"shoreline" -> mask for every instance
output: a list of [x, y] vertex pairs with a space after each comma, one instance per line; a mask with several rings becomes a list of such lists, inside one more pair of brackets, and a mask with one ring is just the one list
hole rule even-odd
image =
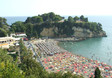
[[86, 38], [79, 38], [71, 37], [68, 37], [64, 38], [47, 38], [50, 39], [61, 42], [67, 42], [65, 41], [72, 42], [76, 42], [88, 39]]
[[107, 35], [103, 36], [99, 36], [95, 37], [78, 37], [80, 38], [76, 37], [67, 37], [59, 38], [55, 38], [43, 37], [42, 40], [47, 39], [49, 39], [61, 42], [76, 42], [86, 40], [92, 38], [98, 38], [107, 37]]
[[[99, 68], [103, 77], [111, 78], [109, 77], [112, 76], [112, 72], [111, 69], [112, 71], [112, 66], [106, 64], [102, 62], [96, 61], [98, 60], [93, 60], [82, 56], [80, 55], [74, 54], [65, 50], [65, 52], [54, 53], [54, 54], [50, 56], [51, 55], [48, 55], [45, 57], [40, 58], [45, 68], [48, 72], [57, 72], [62, 71], [64, 72], [69, 71], [73, 73], [74, 74], [80, 75], [82, 74], [85, 78], [89, 78], [90, 76], [94, 76], [94, 71], [96, 67], [100, 67]], [[62, 50], [63, 48], [59, 46], [59, 41], [57, 41], [53, 43], [57, 44], [55, 45], [61, 48]], [[49, 46], [52, 47], [53, 49], [53, 46]], [[106, 67], [108, 68], [105, 68]]]

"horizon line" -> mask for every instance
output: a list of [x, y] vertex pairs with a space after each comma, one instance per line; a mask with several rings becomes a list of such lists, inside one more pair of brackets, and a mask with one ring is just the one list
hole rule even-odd
[[[28, 16], [24, 15], [24, 16], [22, 15], [18, 16], [20, 15], [14, 16], [16, 15], [12, 16], [0, 16], [1, 17], [29, 17], [38, 16], [40, 14], [36, 15], [26, 15]], [[112, 16], [112, 15], [83, 15], [86, 16]], [[79, 14], [81, 15], [59, 15], [61, 16], [80, 16], [84, 14]], [[56, 14], [58, 15], [60, 14]]]

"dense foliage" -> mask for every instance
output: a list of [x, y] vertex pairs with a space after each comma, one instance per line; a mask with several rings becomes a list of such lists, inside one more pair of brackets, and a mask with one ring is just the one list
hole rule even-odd
[[2, 49], [0, 49], [0, 78], [24, 78], [24, 71], [23, 73], [21, 69], [20, 71], [20, 69], [17, 65], [16, 61], [13, 61], [13, 58], [9, 55], [7, 55], [7, 51]]
[[56, 27], [58, 28], [58, 32], [55, 32], [54, 30], [55, 36], [59, 37], [57, 36], [61, 35], [65, 35], [64, 34], [68, 36], [72, 36], [74, 32], [75, 31], [71, 28], [75, 27], [79, 27], [91, 30], [93, 32], [100, 33], [98, 32], [102, 31], [102, 25], [99, 23], [93, 22], [89, 22], [87, 17], [86, 19], [82, 14], [80, 17], [74, 16], [76, 17], [73, 17], [69, 16], [68, 19], [64, 19], [64, 17], [62, 17], [59, 15], [57, 15], [52, 12], [48, 13], [46, 13], [41, 15], [30, 17], [27, 18], [25, 22], [16, 22], [11, 25], [11, 31], [14, 32], [25, 32], [28, 36], [29, 38], [34, 37], [38, 38], [38, 37], [42, 36], [40, 34], [44, 28], [51, 28]]
[[6, 19], [1, 17], [0, 18], [0, 37], [8, 36], [7, 35], [8, 32], [9, 34], [8, 24], [6, 23]]

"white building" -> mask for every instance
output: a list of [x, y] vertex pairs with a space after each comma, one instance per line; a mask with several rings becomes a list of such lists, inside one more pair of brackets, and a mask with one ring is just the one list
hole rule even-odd
[[15, 38], [11, 37], [0, 37], [0, 48], [9, 48], [10, 46], [14, 46], [15, 40]]
[[28, 36], [24, 33], [14, 33], [16, 34], [11, 34], [11, 37], [20, 38], [26, 38]]

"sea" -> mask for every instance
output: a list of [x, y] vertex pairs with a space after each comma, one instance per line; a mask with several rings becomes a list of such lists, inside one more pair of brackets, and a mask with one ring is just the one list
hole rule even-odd
[[[103, 62], [107, 64], [112, 65], [112, 16], [85, 16], [88, 17], [89, 21], [92, 22], [98, 22], [102, 24], [102, 27], [105, 32], [106, 32], [107, 36], [108, 37], [94, 38], [89, 38], [89, 39], [77, 42], [60, 42], [59, 46], [60, 45], [63, 48], [74, 54], [80, 55], [90, 59], [97, 60], [101, 62]], [[23, 17], [4, 17], [7, 19], [7, 23], [10, 25], [17, 21], [22, 21], [24, 22], [27, 18], [27, 16]], [[64, 17], [67, 18], [67, 16]]]

